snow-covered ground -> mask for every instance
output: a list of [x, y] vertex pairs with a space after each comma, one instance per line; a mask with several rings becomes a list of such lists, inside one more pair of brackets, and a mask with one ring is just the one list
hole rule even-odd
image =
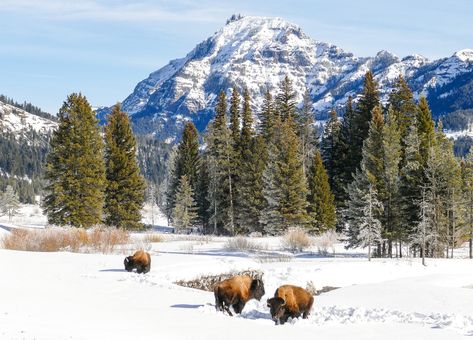
[[[115, 339], [252, 339], [264, 337], [275, 339], [300, 338], [315, 339], [458, 339], [473, 335], [473, 261], [466, 259], [428, 259], [428, 267], [421, 266], [419, 259], [378, 259], [368, 262], [364, 250], [346, 251], [341, 243], [335, 247], [335, 254], [325, 257], [319, 256], [314, 248], [294, 256], [282, 250], [280, 238], [251, 238], [252, 242], [258, 243], [260, 251], [251, 253], [227, 251], [225, 247], [227, 238], [166, 235], [164, 241], [145, 245], [152, 256], [152, 270], [146, 274], [127, 273], [123, 267], [124, 254], [81, 254], [65, 252], [47, 253], [22, 252], [0, 249], [0, 262], [3, 274], [0, 280], [0, 339]], [[215, 311], [213, 293], [177, 286], [174, 281], [192, 279], [204, 275], [225, 273], [245, 269], [263, 270], [266, 293], [261, 301], [249, 301], [240, 316], [231, 317]], [[282, 326], [274, 326], [265, 303], [279, 285], [290, 283], [305, 287], [310, 282], [319, 289], [325, 286], [341, 287], [316, 297], [312, 312], [308, 320], [297, 319]], [[126, 253], [132, 253], [139, 244], [140, 234], [133, 234], [135, 241], [127, 247]]]

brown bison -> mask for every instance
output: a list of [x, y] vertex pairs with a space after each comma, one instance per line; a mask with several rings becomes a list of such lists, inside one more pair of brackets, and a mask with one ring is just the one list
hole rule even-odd
[[126, 257], [124, 261], [125, 269], [130, 272], [134, 269], [136, 269], [137, 273], [145, 273], [149, 272], [151, 264], [151, 259], [149, 253], [146, 252], [142, 250], [138, 250], [140, 251], [135, 252], [133, 256], [130, 256]]
[[274, 297], [267, 300], [267, 305], [270, 309], [271, 316], [276, 324], [283, 324], [287, 321], [289, 317], [298, 318], [302, 313], [302, 317], [306, 319], [310, 313], [314, 300], [313, 296], [306, 290], [300, 287], [289, 285], [282, 285], [275, 292]]
[[260, 301], [262, 297], [265, 293], [263, 281], [260, 279], [254, 279], [247, 275], [235, 276], [220, 282], [214, 287], [215, 305], [217, 311], [226, 311], [231, 316], [233, 315], [229, 308], [232, 306], [235, 313], [240, 314], [244, 307], [247, 301], [254, 298]]

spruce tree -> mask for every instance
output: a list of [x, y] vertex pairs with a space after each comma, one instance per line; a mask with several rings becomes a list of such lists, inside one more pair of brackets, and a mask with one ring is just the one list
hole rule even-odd
[[397, 116], [397, 120], [399, 125], [399, 129], [401, 134], [401, 142], [404, 148], [404, 141], [407, 135], [409, 126], [412, 125], [417, 114], [417, 107], [413, 99], [413, 95], [404, 78], [400, 75], [396, 82], [393, 90], [389, 97], [389, 106]]
[[466, 157], [461, 168], [462, 170], [462, 190], [464, 206], [465, 218], [465, 235], [468, 240], [469, 246], [469, 258], [473, 260], [473, 155], [470, 150], [470, 153]]
[[169, 200], [171, 211], [173, 208], [177, 189], [180, 184], [180, 178], [185, 175], [187, 178], [193, 190], [196, 191], [198, 181], [200, 162], [199, 147], [198, 132], [193, 123], [191, 122], [187, 122], [184, 128], [181, 142], [179, 143], [172, 175], [172, 180], [169, 195]]
[[[386, 195], [383, 202], [384, 208], [384, 218], [386, 226], [386, 230], [395, 238], [400, 239], [399, 235], [400, 209], [399, 184], [399, 169], [401, 158], [401, 146], [400, 139], [401, 137], [396, 116], [390, 108], [386, 117], [386, 122], [383, 128], [384, 183], [385, 182]], [[402, 256], [402, 252], [401, 243], [399, 243], [399, 255]], [[389, 255], [392, 255], [392, 246], [389, 250]]]
[[174, 225], [179, 233], [187, 232], [191, 227], [195, 225], [197, 218], [197, 208], [194, 199], [194, 193], [191, 187], [186, 175], [183, 175], [180, 180], [176, 196], [176, 202], [175, 206], [173, 210], [173, 221]]
[[349, 139], [352, 143], [352, 147], [350, 151], [350, 156], [353, 160], [353, 164], [355, 168], [349, 170], [351, 173], [355, 174], [355, 169], [359, 167], [362, 157], [363, 142], [368, 137], [368, 133], [372, 116], [372, 112], [380, 103], [378, 86], [374, 79], [373, 75], [370, 70], [365, 75], [363, 92], [359, 98], [357, 107], [354, 113], [352, 129], [351, 130], [353, 134]]
[[216, 108], [216, 115], [214, 120], [209, 126], [208, 132], [206, 137], [207, 147], [206, 151], [208, 159], [209, 173], [209, 200], [210, 204], [209, 209], [210, 219], [214, 232], [225, 232], [233, 235], [235, 232], [235, 219], [234, 202], [235, 190], [233, 181], [232, 162], [234, 154], [234, 150], [232, 145], [231, 132], [227, 125], [226, 112], [227, 108], [225, 92], [221, 91]]
[[301, 141], [301, 152], [303, 164], [304, 174], [308, 172], [310, 165], [312, 156], [316, 147], [316, 133], [314, 127], [314, 113], [311, 99], [309, 89], [308, 91], [307, 87], [303, 97], [302, 107], [298, 111], [298, 134]]
[[302, 163], [299, 152], [300, 145], [300, 141], [294, 130], [294, 124], [290, 118], [284, 122], [277, 120], [274, 129], [273, 136], [273, 140], [269, 147], [269, 153], [268, 164], [263, 177], [265, 185], [263, 192], [266, 202], [266, 206], [260, 219], [265, 231], [270, 234], [276, 234], [284, 232], [288, 227], [295, 226], [303, 226], [307, 221], [308, 217], [306, 212], [307, 202], [306, 197], [307, 193], [306, 180], [303, 174]]
[[341, 198], [337, 198], [337, 205], [343, 205], [343, 202], [348, 198], [346, 189], [348, 185], [352, 180], [358, 165], [357, 161], [353, 155], [356, 151], [355, 137], [357, 133], [355, 119], [355, 111], [354, 111], [352, 98], [350, 95], [346, 103], [345, 112], [340, 127], [340, 149], [341, 147], [339, 158], [343, 168], [341, 180], [342, 181], [343, 195]]
[[423, 95], [419, 101], [417, 112], [417, 128], [420, 140], [419, 151], [422, 158], [422, 166], [424, 169], [427, 163], [429, 146], [434, 142], [435, 136], [435, 130], [434, 123], [430, 109], [426, 99]]
[[286, 74], [284, 79], [280, 85], [279, 93], [276, 98], [276, 108], [283, 122], [288, 121], [289, 117], [294, 125], [296, 121], [296, 94], [293, 88], [292, 82]]
[[239, 144], [240, 130], [240, 99], [238, 91], [236, 87], [237, 86], [233, 86], [232, 91], [232, 95], [230, 103], [230, 128], [233, 141], [234, 145]]
[[326, 123], [321, 143], [321, 156], [329, 177], [329, 182], [331, 190], [334, 194], [337, 201], [343, 200], [344, 195], [344, 190], [342, 182], [343, 170], [340, 155], [342, 151], [342, 145], [340, 139], [340, 122], [338, 119], [336, 111], [332, 108], [329, 121]]
[[274, 104], [271, 93], [268, 89], [265, 93], [262, 110], [260, 114], [260, 132], [268, 143], [271, 139], [271, 132], [273, 128], [276, 117], [275, 116], [275, 111]]
[[308, 199], [308, 212], [310, 220], [310, 226], [309, 227], [312, 232], [319, 234], [334, 228], [336, 223], [336, 217], [334, 200], [334, 196], [330, 190], [329, 179], [323, 164], [319, 150], [314, 153], [314, 158], [308, 174], [308, 186], [309, 190]]
[[68, 96], [58, 114], [59, 127], [53, 134], [51, 141], [51, 150], [47, 158], [47, 163], [45, 168], [46, 194], [43, 204], [49, 223], [60, 225], [69, 225], [77, 227], [88, 227], [101, 223], [104, 200], [105, 180], [105, 169], [103, 153], [104, 146], [97, 120], [91, 107], [83, 95], [74, 93]]
[[141, 221], [141, 211], [144, 201], [145, 182], [143, 177], [140, 172], [136, 156], [136, 140], [133, 134], [127, 113], [121, 111], [119, 103], [113, 107], [111, 114], [107, 118], [107, 124], [105, 128], [105, 152], [106, 174], [105, 205], [104, 204], [105, 219], [105, 223], [110, 226], [127, 229], [141, 229], [144, 227]]

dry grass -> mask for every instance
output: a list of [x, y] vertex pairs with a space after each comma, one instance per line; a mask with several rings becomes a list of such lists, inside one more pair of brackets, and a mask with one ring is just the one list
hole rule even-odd
[[320, 235], [315, 238], [314, 243], [318, 250], [319, 254], [324, 255], [328, 255], [329, 253], [329, 247], [332, 252], [332, 254], [335, 253], [335, 245], [339, 238], [339, 236], [335, 231], [331, 230], [324, 233]]
[[254, 260], [259, 263], [272, 263], [289, 262], [293, 260], [293, 256], [292, 255], [284, 254], [271, 254], [265, 253], [267, 254], [259, 254], [258, 256], [254, 257]]
[[156, 243], [163, 242], [165, 241], [165, 237], [161, 234], [153, 233], [149, 233], [144, 237], [144, 241], [148, 243]]
[[129, 240], [129, 235], [127, 231], [115, 228], [95, 227], [90, 230], [81, 229], [52, 227], [51, 228], [34, 230], [22, 229], [15, 229], [1, 240], [1, 246], [6, 249], [27, 251], [50, 252], [60, 251], [83, 252], [93, 252], [110, 253], [114, 251], [118, 245], [126, 244]]
[[294, 228], [290, 228], [283, 236], [282, 241], [282, 246], [290, 251], [294, 253], [301, 252], [306, 248], [310, 247], [312, 242], [310, 237], [306, 231], [299, 227]]
[[175, 282], [175, 284], [186, 287], [208, 291], [213, 291], [215, 284], [216, 284], [224, 280], [237, 275], [248, 275], [255, 279], [262, 279], [263, 273], [257, 270], [245, 270], [247, 271], [234, 272], [219, 274], [215, 275], [201, 276], [193, 280], [182, 280]]

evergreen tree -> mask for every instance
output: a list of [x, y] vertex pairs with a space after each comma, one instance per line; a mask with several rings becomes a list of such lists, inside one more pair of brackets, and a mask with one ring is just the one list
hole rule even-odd
[[373, 185], [369, 184], [368, 191], [365, 195], [364, 198], [365, 203], [363, 209], [364, 217], [361, 222], [359, 227], [360, 231], [359, 237], [361, 241], [361, 245], [364, 247], [368, 246], [368, 260], [371, 261], [371, 246], [377, 243], [381, 242], [381, 236], [382, 226], [380, 221], [377, 217], [380, 215], [380, 211], [382, 211], [383, 207], [382, 203], [377, 199], [377, 195], [376, 190]]
[[313, 110], [312, 101], [309, 90], [306, 88], [303, 98], [302, 108], [298, 110], [298, 127], [299, 125], [298, 135], [301, 141], [301, 152], [303, 164], [304, 174], [308, 172], [310, 165], [312, 156], [316, 147], [316, 133], [314, 127], [314, 114]]
[[89, 227], [101, 222], [104, 200], [105, 178], [105, 170], [103, 152], [104, 147], [97, 119], [89, 104], [83, 95], [74, 93], [69, 96], [61, 108], [58, 115], [59, 123], [58, 129], [54, 132], [51, 141], [51, 151], [48, 156], [45, 173], [45, 177], [48, 182], [46, 189], [46, 194], [43, 204], [49, 223], [60, 225], [71, 225], [77, 227]]
[[173, 210], [173, 219], [174, 225], [178, 232], [182, 233], [187, 231], [190, 227], [194, 226], [197, 218], [197, 208], [193, 197], [194, 195], [192, 188], [190, 185], [186, 175], [182, 175], [176, 196], [176, 202], [175, 206]]
[[8, 216], [9, 221], [11, 221], [13, 216], [14, 216], [18, 213], [19, 205], [19, 199], [18, 194], [15, 193], [12, 186], [8, 185], [5, 191], [0, 197], [0, 213]]
[[336, 196], [337, 205], [341, 206], [348, 197], [347, 194], [347, 186], [353, 179], [359, 160], [352, 156], [357, 152], [355, 140], [357, 132], [356, 130], [355, 113], [351, 96], [350, 95], [346, 104], [345, 111], [340, 127], [340, 156], [339, 154], [340, 163], [343, 167], [342, 177], [341, 178], [343, 190], [342, 193], [342, 197], [338, 198]]
[[401, 135], [401, 142], [404, 148], [404, 141], [407, 135], [408, 131], [408, 127], [413, 124], [413, 122], [417, 114], [417, 108], [415, 103], [413, 99], [413, 95], [404, 78], [400, 75], [396, 82], [393, 90], [389, 97], [389, 106], [397, 116], [397, 120], [399, 124], [399, 128]]
[[417, 116], [417, 124], [419, 137], [420, 141], [419, 150], [422, 160], [421, 164], [424, 169], [427, 163], [428, 156], [428, 152], [430, 145], [434, 142], [435, 138], [435, 130], [434, 123], [430, 109], [427, 101], [425, 97], [421, 97], [418, 105]]
[[240, 100], [238, 91], [236, 87], [237, 86], [233, 86], [232, 91], [232, 95], [230, 103], [230, 128], [233, 141], [234, 145], [238, 144], [240, 136]]
[[275, 120], [275, 112], [274, 105], [271, 93], [270, 94], [269, 88], [265, 93], [262, 110], [260, 116], [260, 132], [268, 143], [272, 139], [270, 134], [273, 129]]
[[412, 124], [409, 128], [405, 143], [404, 155], [405, 159], [400, 171], [399, 187], [400, 205], [400, 218], [399, 229], [397, 233], [399, 240], [408, 242], [413, 232], [413, 227], [419, 223], [420, 211], [419, 204], [422, 200], [421, 194], [422, 188], [425, 184], [424, 179], [424, 170], [422, 167], [422, 158], [420, 152], [420, 142], [417, 128], [417, 124]]
[[187, 178], [193, 190], [196, 191], [198, 180], [200, 161], [199, 149], [198, 132], [193, 123], [191, 122], [187, 122], [183, 131], [182, 139], [177, 149], [177, 152], [175, 160], [175, 165], [173, 169], [171, 187], [170, 186], [169, 199], [170, 209], [173, 210], [177, 189], [180, 184], [180, 178], [185, 175]]
[[226, 232], [233, 235], [235, 231], [234, 197], [235, 193], [232, 170], [232, 161], [234, 153], [231, 137], [231, 132], [227, 125], [226, 116], [227, 109], [225, 92], [221, 91], [216, 108], [216, 115], [214, 121], [210, 124], [206, 138], [207, 146], [206, 152], [207, 152], [209, 172], [209, 195], [208, 199], [210, 203], [209, 210], [210, 216], [210, 221], [213, 225], [214, 232]]
[[319, 151], [315, 151], [314, 157], [308, 176], [308, 186], [309, 190], [308, 201], [308, 211], [310, 218], [310, 230], [319, 234], [334, 228], [336, 223], [336, 217], [334, 201], [334, 197], [330, 189], [328, 176], [323, 164], [321, 156]]
[[378, 86], [373, 77], [372, 71], [368, 71], [365, 76], [363, 92], [359, 98], [357, 107], [354, 113], [352, 129], [353, 136], [348, 137], [352, 144], [352, 146], [349, 154], [353, 161], [355, 168], [349, 169], [350, 173], [355, 173], [355, 169], [359, 167], [363, 156], [362, 155], [363, 142], [367, 138], [370, 127], [370, 123], [372, 119], [372, 112], [380, 103]]
[[425, 259], [426, 255], [426, 251], [428, 242], [437, 238], [437, 237], [433, 228], [434, 210], [432, 203], [432, 197], [427, 198], [425, 188], [422, 188], [422, 199], [419, 205], [419, 221], [411, 237], [412, 243], [419, 245], [420, 249], [420, 253], [422, 258], [422, 263], [425, 267], [426, 264]]
[[296, 94], [293, 88], [292, 82], [287, 75], [286, 75], [283, 81], [281, 82], [278, 96], [276, 98], [276, 104], [277, 110], [283, 122], [288, 121], [290, 117], [293, 124], [294, 124], [296, 120]]
[[344, 195], [344, 190], [342, 180], [343, 164], [341, 163], [340, 154], [342, 149], [342, 145], [340, 139], [340, 122], [338, 119], [336, 111], [332, 109], [330, 114], [331, 116], [328, 122], [326, 123], [321, 143], [321, 155], [325, 169], [327, 169], [330, 187], [335, 196], [336, 200], [339, 201], [343, 199]]
[[[387, 232], [399, 240], [399, 215], [401, 212], [399, 208], [400, 203], [399, 190], [399, 166], [401, 159], [400, 131], [399, 131], [397, 119], [392, 109], [389, 109], [383, 129], [383, 145], [384, 167], [384, 179], [386, 191], [386, 196], [383, 202], [384, 208], [384, 217]], [[399, 255], [402, 256], [402, 252], [401, 243], [399, 243]], [[392, 247], [389, 247], [389, 255], [392, 256]]]
[[462, 170], [462, 182], [464, 206], [465, 224], [465, 235], [469, 242], [469, 258], [472, 259], [473, 257], [473, 155], [470, 151], [463, 163]]
[[253, 126], [253, 121], [250, 101], [250, 97], [249, 92], [247, 88], [245, 88], [244, 93], [243, 107], [242, 114], [242, 124], [241, 135], [238, 136], [239, 141], [238, 145], [240, 157], [244, 156], [245, 151], [250, 149], [251, 143], [254, 135]]
[[307, 202], [306, 198], [307, 190], [305, 176], [303, 175], [302, 164], [298, 151], [300, 147], [300, 142], [293, 128], [294, 124], [290, 117], [287, 121], [281, 122], [277, 120], [275, 126], [273, 134], [273, 140], [270, 146], [268, 164], [263, 177], [265, 183], [263, 191], [266, 202], [266, 206], [260, 219], [265, 231], [270, 234], [275, 234], [283, 232], [289, 227], [294, 226], [303, 226], [307, 221], [308, 216], [306, 212]]
[[104, 211], [105, 213], [105, 223], [110, 226], [116, 226], [117, 228], [134, 229], [142, 229], [143, 225], [141, 222], [141, 211], [144, 201], [145, 182], [143, 176], [141, 175], [136, 156], [136, 140], [133, 134], [130, 122], [127, 114], [121, 111], [119, 103], [113, 107], [111, 114], [107, 118], [107, 124], [105, 128], [105, 143], [106, 182]]

